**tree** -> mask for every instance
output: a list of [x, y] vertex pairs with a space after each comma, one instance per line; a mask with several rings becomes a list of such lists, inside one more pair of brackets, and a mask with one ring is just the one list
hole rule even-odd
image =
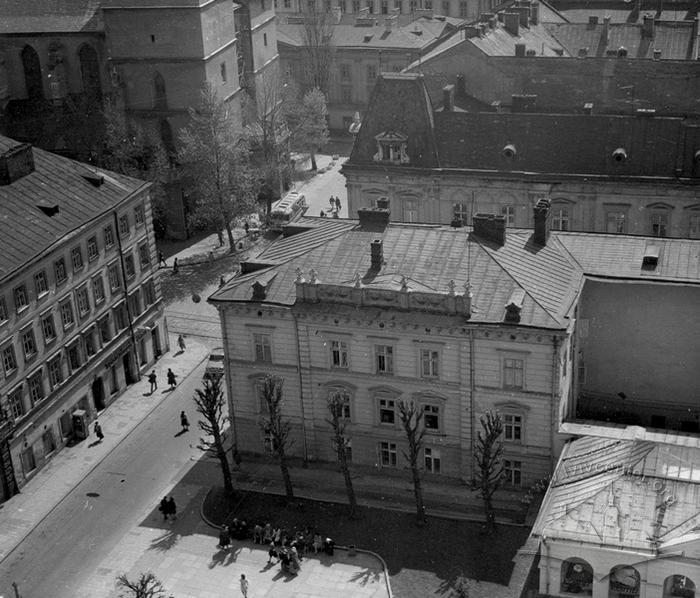
[[291, 446], [292, 441], [290, 437], [291, 425], [282, 415], [282, 406], [283, 396], [282, 392], [283, 380], [280, 376], [268, 375], [263, 382], [262, 389], [262, 397], [266, 408], [267, 414], [261, 418], [260, 427], [269, 440], [272, 452], [278, 459], [285, 487], [286, 498], [291, 500], [294, 496], [287, 460], [287, 451]]
[[347, 450], [349, 444], [349, 440], [345, 434], [345, 423], [343, 419], [343, 411], [349, 403], [349, 397], [346, 391], [338, 390], [330, 394], [327, 400], [327, 404], [330, 414], [330, 419], [327, 420], [331, 426], [333, 431], [332, 441], [333, 447], [337, 455], [339, 464], [344, 477], [349, 506], [349, 516], [352, 520], [358, 516], [358, 509], [351, 477], [348, 465]]
[[425, 510], [423, 500], [419, 465], [418, 465], [425, 429], [423, 425], [423, 411], [419, 409], [413, 401], [407, 402], [400, 400], [398, 403], [400, 419], [406, 435], [408, 443], [408, 453], [404, 452], [404, 456], [410, 465], [414, 490], [414, 494], [416, 505], [416, 513], [418, 525], [422, 525], [426, 522], [425, 517]]
[[303, 90], [316, 89], [327, 95], [329, 91], [329, 85], [333, 54], [332, 38], [333, 34], [333, 15], [329, 12], [312, 10], [304, 15], [304, 19], [302, 31], [302, 44], [301, 57]]
[[492, 500], [493, 495], [503, 482], [504, 472], [504, 467], [502, 462], [503, 446], [501, 438], [503, 431], [503, 421], [500, 413], [488, 410], [480, 419], [482, 430], [478, 432], [475, 450], [476, 464], [476, 482], [484, 501], [487, 529], [492, 534], [495, 530], [495, 518]]
[[166, 592], [158, 578], [152, 573], [142, 573], [137, 580], [131, 580], [124, 574], [117, 576], [117, 587], [128, 591], [128, 594], [121, 593], [122, 598], [128, 596], [134, 598], [165, 598]]
[[220, 100], [211, 86], [205, 86], [198, 109], [189, 109], [190, 124], [179, 134], [181, 145], [178, 159], [184, 175], [183, 179], [185, 186], [195, 197], [193, 222], [219, 231], [226, 230], [231, 251], [236, 250], [232, 229], [232, 221], [236, 218], [247, 214], [254, 209], [258, 183], [249, 163], [249, 152], [247, 139], [237, 131], [233, 106]]
[[223, 427], [228, 419], [223, 413], [225, 403], [224, 394], [221, 388], [222, 378], [215, 375], [204, 380], [204, 390], [196, 389], [193, 397], [197, 412], [203, 416], [204, 420], [198, 420], [199, 428], [211, 439], [199, 438], [198, 449], [216, 457], [219, 461], [223, 477], [225, 491], [229, 495], [233, 493], [233, 483], [227, 454], [224, 445]]
[[316, 152], [328, 143], [330, 136], [327, 123], [328, 114], [325, 95], [319, 88], [313, 88], [305, 93], [301, 101], [296, 101], [290, 108], [288, 115], [288, 126], [290, 130], [291, 143], [293, 148], [310, 153], [312, 164], [312, 170], [317, 170], [316, 157]]

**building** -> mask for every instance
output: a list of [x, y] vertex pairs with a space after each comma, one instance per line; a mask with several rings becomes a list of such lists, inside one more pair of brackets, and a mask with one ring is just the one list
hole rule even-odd
[[0, 450], [3, 499], [8, 498], [69, 441], [81, 438], [90, 422], [128, 386], [139, 380], [142, 372], [170, 347], [159, 286], [148, 183], [105, 171], [0, 136], [0, 201], [4, 218], [0, 221], [0, 326]]
[[444, 87], [440, 104], [436, 106], [429, 97], [426, 75], [385, 73], [380, 76], [348, 162], [342, 168], [347, 181], [349, 214], [354, 217], [362, 207], [376, 205], [379, 198], [386, 198], [396, 221], [448, 223], [457, 218], [468, 223], [472, 214], [482, 212], [503, 214], [508, 226], [531, 227], [533, 207], [542, 196], [552, 201], [551, 227], [558, 230], [587, 231], [700, 238], [700, 205], [697, 194], [700, 171], [700, 130], [695, 119], [659, 115], [642, 109], [633, 115], [599, 113], [593, 105], [584, 112], [552, 113], [539, 109], [539, 95], [514, 95], [508, 112], [497, 105], [480, 110], [466, 92], [463, 76]]

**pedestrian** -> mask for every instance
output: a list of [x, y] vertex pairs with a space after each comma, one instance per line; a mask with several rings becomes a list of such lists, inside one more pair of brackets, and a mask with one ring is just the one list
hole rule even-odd
[[248, 235], [250, 230], [250, 226], [247, 220], [244, 223], [244, 228], [246, 236]]
[[330, 209], [331, 211], [334, 209], [335, 205], [335, 200], [333, 196], [331, 194], [329, 201], [330, 205]]
[[169, 368], [168, 367], [167, 376], [167, 381], [170, 387], [170, 389], [174, 389], [176, 385], [176, 376], [173, 371]]
[[98, 439], [98, 442], [102, 442], [102, 441], [104, 437], [101, 427], [98, 421], [95, 421], [94, 426], [94, 431]]
[[176, 504], [173, 497], [172, 496], [168, 499], [167, 504], [167, 512], [170, 517], [174, 520], [178, 517], [176, 515], [177, 511]]
[[341, 202], [338, 196], [336, 196], [335, 199], [335, 206], [338, 212], [340, 212], [341, 208]]
[[179, 272], [178, 258], [176, 256], [174, 259], [172, 273], [174, 275], [178, 274]]
[[224, 239], [222, 230], [217, 230], [217, 235], [218, 239], [219, 247], [222, 247], [224, 244]]
[[214, 255], [213, 251], [210, 250], [208, 256], [208, 260], [210, 267], [214, 262]]
[[148, 376], [148, 381], [150, 384], [150, 393], [152, 394], [157, 388], [157, 376], [154, 369]]
[[321, 218], [325, 218], [326, 217], [326, 213], [322, 210], [320, 212], [320, 216]]
[[336, 210], [334, 210], [332, 214], [332, 218], [336, 218], [335, 219], [339, 218], [339, 212]]
[[278, 555], [274, 542], [270, 542], [269, 545], [268, 553], [269, 557], [268, 560], [268, 564], [271, 564], [273, 558], [278, 558]]
[[262, 526], [258, 523], [256, 523], [254, 527], [253, 534], [253, 540], [254, 544], [261, 544], [262, 542], [263, 530]]
[[221, 277], [220, 275], [219, 288], [220, 288], [224, 286], [225, 284], [225, 280], [223, 274]]
[[183, 337], [181, 333], [178, 337], [177, 342], [180, 349], [180, 351], [184, 352], [186, 347], [184, 338]]
[[230, 531], [228, 525], [224, 525], [221, 530], [219, 536], [219, 548], [224, 549], [229, 549], [231, 545], [231, 538]]
[[162, 250], [159, 250], [158, 253], [158, 261], [159, 265], [162, 264], [163, 264], [164, 267], [167, 267], [167, 264], [163, 253]]
[[186, 433], [189, 429], [189, 425], [190, 425], [187, 417], [184, 411], [181, 411], [180, 418], [182, 429]]
[[267, 521], [263, 529], [263, 542], [267, 544], [271, 542], [272, 542], [272, 534], [273, 536], [272, 528], [271, 524]]
[[240, 583], [242, 594], [244, 598], [247, 598], [248, 596], [249, 583], [245, 576], [245, 574], [241, 574]]
[[322, 547], [322, 538], [320, 534], [316, 531], [313, 537], [313, 545], [314, 553], [318, 553], [320, 551]]
[[160, 502], [159, 508], [158, 509], [163, 515], [163, 519], [164, 521], [168, 519], [168, 502], [167, 497], [163, 497], [163, 498]]

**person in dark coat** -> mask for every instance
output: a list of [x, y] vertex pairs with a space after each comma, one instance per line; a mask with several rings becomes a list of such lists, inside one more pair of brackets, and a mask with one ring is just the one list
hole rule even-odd
[[220, 531], [219, 536], [219, 547], [223, 549], [229, 549], [231, 545], [231, 538], [230, 531], [228, 525], [224, 525]]
[[167, 497], [163, 497], [163, 498], [160, 502], [159, 510], [163, 515], [163, 519], [164, 521], [168, 519], [168, 502]]
[[184, 411], [181, 411], [180, 418], [182, 429], [182, 431], [187, 432], [189, 428], [189, 422], [187, 417]]
[[176, 385], [176, 376], [173, 371], [169, 368], [168, 367], [167, 376], [167, 380], [170, 387], [172, 390]]
[[152, 394], [157, 388], [157, 376], [154, 369], [148, 376], [148, 381], [150, 384], [150, 393]]
[[167, 267], [167, 264], [163, 253], [162, 250], [159, 250], [158, 253], [159, 266], [162, 263], [164, 267]]
[[102, 442], [104, 435], [102, 431], [101, 427], [98, 421], [95, 421], [94, 426], [94, 431], [98, 439], [98, 442]]
[[169, 517], [173, 520], [177, 518], [176, 515], [177, 511], [176, 504], [173, 497], [171, 496], [167, 501], [167, 513]]

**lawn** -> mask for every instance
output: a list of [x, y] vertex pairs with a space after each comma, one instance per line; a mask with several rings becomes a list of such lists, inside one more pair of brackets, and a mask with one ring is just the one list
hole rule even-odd
[[427, 526], [420, 528], [414, 525], [415, 515], [374, 508], [361, 508], [361, 516], [356, 520], [348, 520], [346, 505], [297, 499], [288, 504], [284, 497], [252, 492], [237, 492], [233, 498], [227, 498], [221, 488], [214, 488], [205, 501], [204, 512], [209, 520], [219, 525], [236, 517], [251, 522], [268, 522], [290, 529], [312, 526], [318, 529], [324, 537], [329, 535], [339, 545], [353, 545], [378, 553], [386, 561], [395, 595], [404, 598], [425, 598], [432, 595], [446, 596], [450, 594], [456, 578], [461, 574], [472, 579], [508, 585], [512, 567], [511, 559], [530, 533], [527, 528], [501, 525], [495, 535], [482, 535], [480, 523], [431, 517]]

